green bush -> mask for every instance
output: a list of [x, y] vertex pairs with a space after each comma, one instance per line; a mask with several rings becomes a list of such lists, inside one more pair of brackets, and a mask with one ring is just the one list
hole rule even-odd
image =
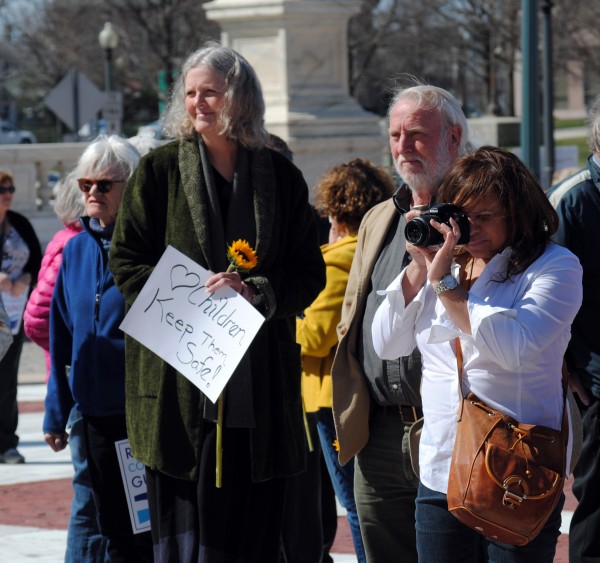
[[578, 119], [555, 119], [554, 124], [554, 129], [562, 129], [567, 128], [580, 127], [585, 126], [585, 120], [582, 118]]

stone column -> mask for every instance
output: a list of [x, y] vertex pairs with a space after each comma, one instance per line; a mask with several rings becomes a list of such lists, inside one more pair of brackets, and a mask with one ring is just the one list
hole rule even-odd
[[214, 0], [204, 5], [209, 18], [219, 23], [222, 31], [221, 42], [241, 53], [254, 67], [262, 84], [266, 105], [266, 129], [287, 141], [294, 154], [294, 161], [302, 171], [310, 188], [324, 171], [332, 166], [358, 156], [368, 158], [377, 164], [382, 164], [388, 152], [385, 132], [386, 124], [379, 116], [365, 111], [348, 93], [348, 54], [347, 25], [349, 18], [359, 10], [361, 0]]

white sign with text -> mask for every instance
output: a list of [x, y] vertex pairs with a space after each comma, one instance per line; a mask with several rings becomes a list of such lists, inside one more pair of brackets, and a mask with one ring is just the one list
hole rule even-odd
[[131, 521], [133, 534], [149, 531], [151, 527], [148, 500], [146, 480], [145, 465], [139, 461], [132, 455], [129, 439], [126, 439], [115, 442], [116, 451], [128, 505]]
[[212, 274], [173, 247], [168, 246], [119, 328], [155, 353], [191, 381], [215, 403], [264, 321], [263, 317], [240, 295], [229, 287], [209, 295], [205, 289], [205, 282]]

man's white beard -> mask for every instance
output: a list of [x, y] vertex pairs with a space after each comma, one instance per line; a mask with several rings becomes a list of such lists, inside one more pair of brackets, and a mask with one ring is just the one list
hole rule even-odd
[[400, 176], [413, 192], [417, 192], [437, 190], [441, 184], [453, 161], [446, 145], [440, 144], [437, 151], [435, 158], [428, 163], [421, 162], [424, 171], [417, 173], [409, 173], [403, 174], [401, 170], [401, 156], [396, 160], [395, 165], [397, 171]]

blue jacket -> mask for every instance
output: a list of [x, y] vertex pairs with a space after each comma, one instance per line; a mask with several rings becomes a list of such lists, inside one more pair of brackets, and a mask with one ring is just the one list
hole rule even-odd
[[598, 313], [600, 309], [600, 260], [598, 260], [598, 241], [600, 241], [600, 169], [590, 155], [587, 167], [552, 188], [548, 193], [550, 201], [557, 211], [561, 222], [554, 238], [578, 257], [583, 268], [583, 303], [572, 325], [572, 337], [568, 348], [566, 357], [570, 368], [580, 370], [580, 376], [585, 387], [600, 399], [600, 332], [598, 328]]
[[124, 301], [108, 269], [108, 256], [99, 239], [89, 228], [89, 218], [82, 218], [84, 230], [68, 242], [63, 251], [63, 258], [52, 299], [50, 315], [50, 350], [52, 365], [45, 404], [44, 432], [64, 433], [69, 413], [74, 403], [83, 414], [93, 416], [125, 415], [125, 389], [124, 336], [119, 326], [124, 316]]

